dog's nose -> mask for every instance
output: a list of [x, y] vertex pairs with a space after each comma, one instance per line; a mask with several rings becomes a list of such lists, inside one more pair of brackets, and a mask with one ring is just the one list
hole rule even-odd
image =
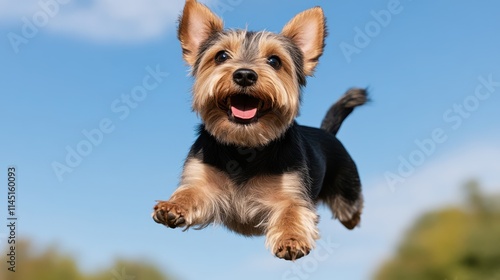
[[245, 87], [250, 86], [255, 84], [258, 78], [258, 76], [256, 72], [250, 69], [246, 69], [242, 68], [237, 70], [233, 73], [233, 79], [235, 83], [241, 86]]

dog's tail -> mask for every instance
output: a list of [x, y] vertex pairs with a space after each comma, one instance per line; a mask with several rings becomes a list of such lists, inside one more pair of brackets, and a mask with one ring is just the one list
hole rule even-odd
[[351, 88], [333, 105], [331, 106], [322, 122], [321, 127], [324, 130], [335, 135], [338, 131], [342, 123], [349, 114], [353, 111], [355, 107], [365, 104], [368, 99], [367, 89]]

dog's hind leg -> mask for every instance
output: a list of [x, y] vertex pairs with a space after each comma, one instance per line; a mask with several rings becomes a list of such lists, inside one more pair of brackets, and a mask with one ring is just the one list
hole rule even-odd
[[325, 184], [319, 195], [319, 200], [326, 204], [332, 212], [334, 217], [338, 219], [347, 229], [352, 229], [359, 224], [363, 206], [363, 199], [361, 189], [361, 185], [358, 172], [355, 164], [342, 146], [338, 146], [337, 152], [333, 159], [335, 167], [326, 174], [325, 180]]
[[321, 201], [329, 207], [334, 217], [338, 219], [346, 228], [351, 229], [355, 228], [360, 222], [363, 205], [363, 198], [361, 192], [361, 186], [357, 177], [346, 177], [344, 178], [339, 178], [333, 187], [336, 191], [333, 193], [321, 198]]

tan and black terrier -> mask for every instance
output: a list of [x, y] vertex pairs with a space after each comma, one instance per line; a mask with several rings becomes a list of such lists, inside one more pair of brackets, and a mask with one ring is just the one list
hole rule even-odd
[[294, 120], [298, 116], [302, 88], [306, 83], [306, 76], [311, 76], [323, 51], [326, 32], [325, 19], [321, 8], [315, 7], [297, 15], [277, 34], [265, 31], [255, 32], [244, 30], [224, 30], [222, 21], [205, 6], [194, 0], [187, 0], [179, 23], [178, 36], [182, 46], [183, 57], [190, 67], [194, 79], [192, 107], [202, 119], [198, 137], [193, 145], [185, 162], [179, 186], [168, 201], [159, 201], [154, 208], [153, 220], [172, 228], [202, 228], [212, 223], [223, 224], [232, 231], [248, 236], [266, 235], [266, 244], [277, 257], [292, 261], [308, 254], [319, 237], [316, 205], [321, 202], [330, 208], [334, 216], [350, 229], [358, 225], [363, 205], [359, 176], [354, 162], [335, 135], [343, 121], [355, 107], [366, 102], [366, 91], [361, 89], [351, 89], [328, 111], [320, 129], [298, 125]]

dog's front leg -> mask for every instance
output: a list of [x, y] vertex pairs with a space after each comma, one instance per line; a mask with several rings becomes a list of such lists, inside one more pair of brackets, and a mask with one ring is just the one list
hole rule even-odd
[[222, 172], [211, 166], [206, 165], [196, 158], [189, 158], [185, 164], [179, 188], [174, 192], [169, 201], [159, 201], [155, 207], [152, 216], [157, 223], [163, 224], [172, 228], [197, 226], [201, 228], [208, 225], [213, 222], [222, 222], [224, 218], [223, 216], [229, 206], [229, 195], [227, 191], [228, 179]]
[[307, 188], [302, 181], [300, 174], [289, 173], [282, 176], [280, 189], [269, 197], [271, 200], [269, 205], [270, 209], [266, 232], [266, 244], [277, 257], [289, 260], [295, 260], [308, 254], [312, 248], [314, 248], [315, 242], [319, 237], [317, 226], [318, 218], [314, 204], [307, 194]]

